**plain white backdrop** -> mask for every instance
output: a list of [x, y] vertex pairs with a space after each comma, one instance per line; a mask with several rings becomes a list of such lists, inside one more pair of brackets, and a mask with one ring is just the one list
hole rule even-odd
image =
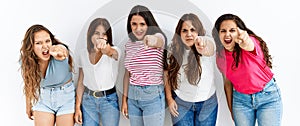
[[[0, 125], [19, 126], [32, 126], [34, 122], [27, 118], [25, 111], [25, 98], [23, 94], [23, 85], [18, 62], [20, 52], [21, 42], [27, 29], [34, 24], [41, 24], [47, 27], [55, 34], [57, 38], [65, 42], [70, 46], [72, 50], [75, 50], [77, 42], [82, 34], [85, 34], [86, 23], [99, 11], [99, 8], [110, 8], [109, 3], [117, 1], [105, 0], [90, 0], [86, 1], [82, 0], [66, 0], [62, 1], [58, 0], [25, 0], [0, 1], [0, 27], [1, 38], [0, 55], [2, 59], [0, 62], [0, 77], [1, 83], [0, 94], [1, 100], [0, 104], [1, 110], [0, 121]], [[227, 13], [232, 13], [237, 15], [245, 22], [247, 26], [266, 41], [273, 59], [274, 66], [273, 71], [281, 91], [283, 103], [283, 109], [282, 126], [297, 125], [299, 121], [297, 116], [300, 111], [299, 94], [298, 93], [300, 86], [297, 78], [300, 74], [296, 73], [300, 70], [299, 63], [300, 63], [299, 48], [299, 29], [300, 15], [297, 13], [300, 9], [296, 3], [297, 1], [286, 0], [268, 1], [253, 0], [248, 2], [244, 1], [229, 0], [225, 1], [221, 0], [214, 0], [206, 1], [193, 0], [187, 1], [188, 5], [192, 4], [204, 13], [212, 25], [220, 15]], [[217, 125], [222, 126], [232, 125], [226, 106], [222, 86], [218, 86], [219, 94], [219, 112]], [[177, 24], [177, 20], [167, 20], [165, 16], [160, 16], [158, 12], [158, 23], [170, 25], [160, 25], [166, 29], [172, 29]], [[183, 4], [178, 5], [175, 1], [170, 1], [169, 4], [163, 5], [169, 8], [182, 12], [189, 9]], [[144, 1], [139, 1], [133, 0], [131, 4], [143, 4], [148, 5], [149, 9], [155, 8], [155, 4]], [[125, 6], [125, 8], [125, 18], [133, 6]], [[128, 125], [128, 121], [122, 118], [120, 125]], [[118, 10], [118, 8], [111, 7], [111, 14]], [[126, 36], [126, 30], [120, 31], [113, 30], [114, 33], [123, 32]], [[114, 26], [122, 27], [119, 23]], [[124, 25], [123, 30], [127, 27]]]

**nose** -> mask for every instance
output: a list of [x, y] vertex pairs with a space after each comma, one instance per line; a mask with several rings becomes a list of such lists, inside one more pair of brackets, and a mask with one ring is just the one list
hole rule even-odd
[[42, 47], [42, 48], [47, 49], [49, 49], [49, 45], [45, 42], [43, 42]]
[[185, 35], [189, 36], [192, 36], [192, 32], [190, 30], [186, 32], [188, 33]]

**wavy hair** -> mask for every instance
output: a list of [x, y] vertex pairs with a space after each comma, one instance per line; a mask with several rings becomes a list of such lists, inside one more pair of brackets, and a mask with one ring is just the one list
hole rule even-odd
[[[24, 88], [23, 90], [26, 97], [27, 98], [31, 101], [36, 102], [38, 99], [40, 91], [40, 83], [42, 79], [40, 68], [39, 70], [38, 58], [34, 52], [34, 34], [40, 31], [46, 31], [50, 36], [53, 45], [61, 44], [65, 46], [69, 51], [68, 46], [67, 46], [61, 42], [59, 42], [49, 30], [45, 27], [41, 25], [37, 24], [36, 25], [32, 25], [26, 32], [24, 37], [20, 51], [20, 57], [19, 61], [21, 64], [21, 73], [24, 83]], [[73, 69], [72, 58], [70, 54], [69, 57], [69, 61], [70, 71], [74, 70]]]
[[[168, 78], [169, 83], [171, 86], [172, 90], [174, 90], [178, 88], [178, 83], [179, 79], [178, 77], [179, 71], [183, 61], [183, 56], [185, 48], [186, 47], [181, 38], [181, 34], [182, 26], [185, 21], [191, 21], [193, 26], [194, 26], [198, 34], [198, 36], [204, 36], [205, 34], [205, 30], [198, 16], [192, 13], [188, 13], [190, 14], [184, 14], [180, 19], [177, 25], [174, 36], [173, 35], [171, 46], [170, 44], [170, 49], [171, 53], [168, 56], [169, 63], [168, 70], [169, 80]], [[188, 62], [184, 67], [184, 71], [187, 77], [189, 83], [193, 85], [197, 85], [199, 82], [201, 78], [202, 68], [200, 64], [200, 58], [202, 55], [197, 52], [195, 45], [191, 45], [191, 50], [188, 55]]]
[[[264, 55], [264, 60], [266, 61], [266, 65], [270, 68], [272, 68], [272, 58], [270, 54], [269, 55], [269, 50], [265, 41], [260, 37], [256, 35], [253, 31], [246, 27], [245, 23], [237, 16], [232, 14], [224, 14], [217, 19], [215, 23], [214, 28], [212, 32], [213, 37], [216, 43], [216, 50], [217, 54], [219, 57], [223, 57], [224, 46], [223, 46], [219, 37], [219, 32], [221, 23], [226, 20], [230, 20], [234, 21], [239, 28], [246, 31], [249, 35], [254, 37], [260, 42], [260, 46]], [[234, 64], [232, 64], [231, 68], [233, 69], [238, 67], [239, 62], [241, 53], [241, 49], [242, 50], [237, 43], [235, 43], [234, 52], [233, 50], [232, 56], [234, 59]]]

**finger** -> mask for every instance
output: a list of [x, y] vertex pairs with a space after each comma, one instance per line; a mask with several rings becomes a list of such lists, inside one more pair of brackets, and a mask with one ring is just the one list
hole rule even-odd
[[240, 35], [242, 31], [239, 27], [237, 27], [237, 31], [238, 35]]

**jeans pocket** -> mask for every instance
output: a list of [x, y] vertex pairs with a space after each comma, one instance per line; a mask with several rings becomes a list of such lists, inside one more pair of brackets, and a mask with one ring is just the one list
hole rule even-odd
[[67, 87], [64, 88], [64, 93], [66, 94], [73, 93], [71, 92], [75, 93], [75, 87], [73, 83], [71, 83], [71, 85]]

